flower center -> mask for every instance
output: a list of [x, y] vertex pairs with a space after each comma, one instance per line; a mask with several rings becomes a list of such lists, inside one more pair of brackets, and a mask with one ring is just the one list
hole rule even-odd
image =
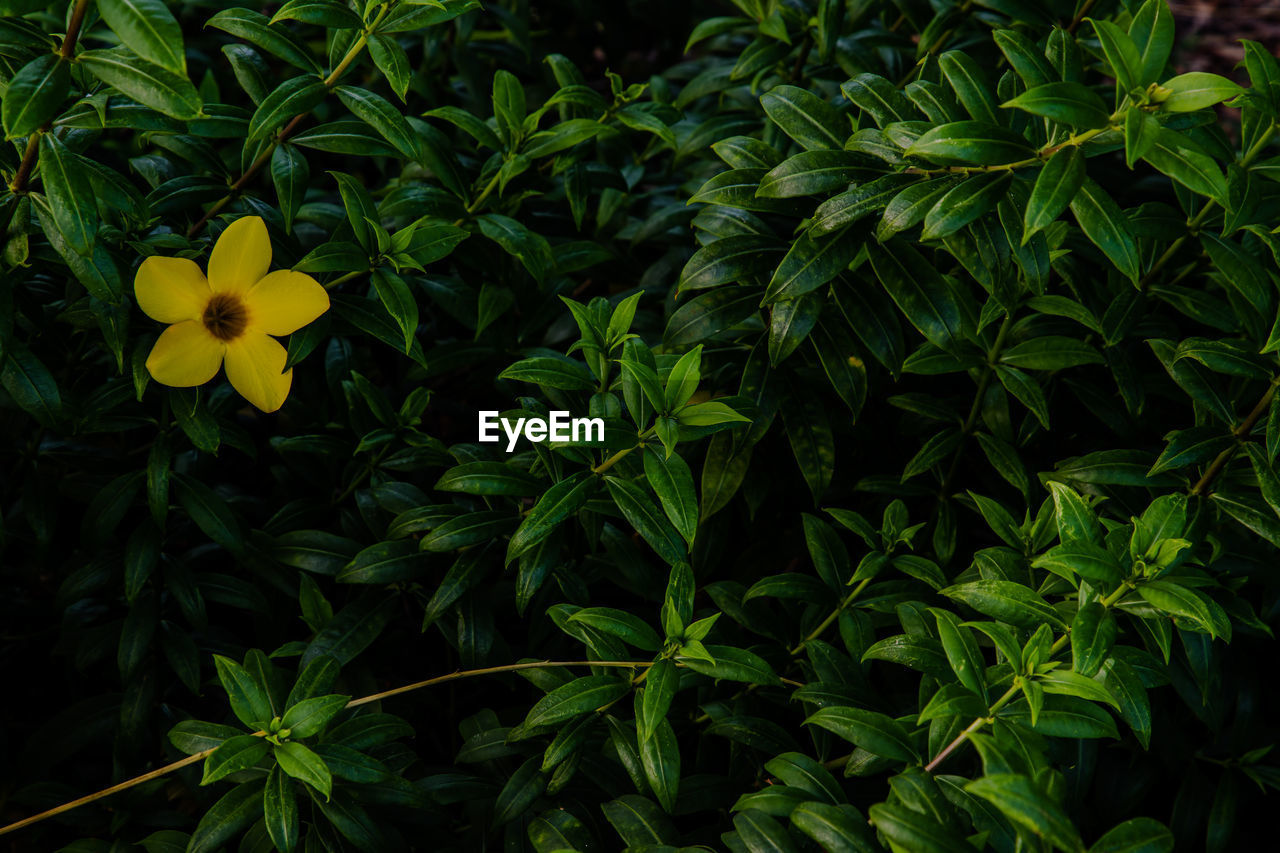
[[208, 331], [220, 340], [229, 341], [237, 338], [244, 333], [248, 325], [249, 313], [246, 306], [238, 296], [228, 293], [213, 294], [203, 314], [202, 320]]

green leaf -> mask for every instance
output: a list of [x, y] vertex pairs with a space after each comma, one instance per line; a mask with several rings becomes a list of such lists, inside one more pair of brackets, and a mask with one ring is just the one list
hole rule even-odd
[[310, 183], [310, 172], [308, 163], [304, 155], [293, 144], [279, 144], [273, 152], [270, 165], [270, 170], [286, 232], [291, 230], [292, 222], [303, 202]]
[[650, 800], [635, 794], [628, 794], [601, 805], [601, 809], [609, 822], [628, 846], [660, 845], [677, 836], [675, 830], [666, 814]]
[[1064, 618], [1040, 596], [1022, 584], [999, 580], [978, 580], [941, 589], [940, 594], [957, 600], [988, 616], [1018, 627], [1033, 628], [1045, 623], [1064, 631], [1068, 626]]
[[1105, 56], [1112, 69], [1121, 93], [1128, 93], [1141, 85], [1143, 64], [1143, 60], [1132, 38], [1115, 24], [1108, 21], [1089, 18], [1099, 39]]
[[1059, 76], [1046, 59], [1043, 49], [1038, 48], [1025, 34], [1013, 29], [995, 29], [992, 34], [994, 41], [1004, 55], [1009, 64], [1028, 88], [1033, 88], [1050, 82]]
[[896, 238], [883, 245], [867, 244], [868, 255], [873, 271], [908, 320], [935, 346], [945, 349], [963, 339], [959, 305], [939, 273], [917, 250], [904, 240]]
[[688, 465], [679, 455], [674, 453], [669, 455], [658, 452], [653, 446], [646, 446], [644, 456], [644, 468], [648, 482], [658, 496], [664, 512], [687, 543], [691, 546], [697, 531], [699, 516], [696, 493], [692, 474]]
[[938, 642], [930, 637], [904, 634], [883, 639], [870, 646], [862, 655], [863, 660], [882, 660], [906, 666], [940, 679], [948, 678], [951, 673], [948, 660], [944, 655]]
[[674, 731], [665, 718], [658, 721], [652, 736], [640, 743], [639, 752], [642, 766], [650, 787], [658, 801], [668, 813], [675, 812], [679, 790], [681, 759], [679, 747]]
[[818, 802], [806, 802], [798, 805], [791, 811], [789, 818], [791, 826], [803, 833], [824, 850], [846, 850], [855, 853], [876, 853], [880, 848], [872, 838], [867, 826], [867, 821], [855, 807], [846, 804], [834, 805]]
[[[915, 183], [898, 192], [887, 204], [881, 220], [876, 230], [876, 238], [883, 242], [900, 232], [912, 227], [921, 222], [942, 196], [960, 180], [954, 176], [946, 176]], [[815, 224], [821, 220], [815, 219]]]
[[700, 369], [702, 345], [698, 345], [680, 357], [670, 370], [665, 383], [663, 402], [663, 411], [674, 411], [685, 405], [695, 392], [701, 377]]
[[1158, 79], [1167, 62], [1173, 47], [1175, 34], [1174, 19], [1166, 0], [1146, 0], [1134, 16], [1128, 31], [1142, 59], [1140, 85], [1146, 85]]
[[980, 696], [985, 701], [988, 695], [985, 674], [985, 663], [977, 643], [969, 629], [964, 627], [956, 615], [938, 608], [930, 608], [929, 612], [934, 615], [941, 644], [951, 669], [961, 684]]
[[574, 612], [569, 618], [569, 622], [580, 622], [606, 634], [617, 637], [631, 645], [645, 651], [657, 651], [662, 642], [655, 631], [638, 616], [615, 608], [597, 607], [589, 607]]
[[842, 150], [848, 131], [848, 122], [836, 107], [805, 90], [792, 85], [781, 85], [773, 88], [761, 97], [761, 104], [766, 114], [781, 130], [807, 150], [829, 149]]
[[976, 60], [960, 49], [943, 52], [938, 58], [939, 68], [956, 95], [957, 99], [974, 120], [995, 125], [1001, 123], [1001, 117], [997, 114], [995, 102], [991, 93], [991, 85]]
[[1079, 83], [1069, 82], [1055, 82], [1034, 87], [1001, 105], [1006, 108], [1014, 108], [1083, 130], [1106, 126], [1109, 120], [1109, 113], [1103, 101], [1093, 91]]
[[1071, 820], [1061, 807], [1038, 788], [1029, 777], [1018, 774], [988, 774], [965, 785], [965, 790], [992, 803], [1014, 824], [1047, 841], [1060, 850], [1076, 853], [1084, 849], [1079, 834]]
[[540, 282], [553, 272], [555, 266], [555, 260], [550, 246], [544, 237], [530, 230], [522, 223], [509, 217], [497, 214], [486, 214], [476, 218], [482, 233], [500, 246], [509, 254], [518, 259], [534, 279]]
[[93, 249], [99, 222], [94, 193], [85, 171], [78, 163], [78, 159], [53, 133], [43, 133], [39, 142], [41, 176], [54, 220], [63, 238], [72, 249], [82, 255], [88, 255]]
[[1126, 276], [1136, 282], [1139, 274], [1139, 260], [1137, 247], [1128, 219], [1108, 193], [1091, 179], [1086, 176], [1070, 202], [1071, 209], [1084, 233], [1111, 261]]
[[1101, 680], [1114, 699], [1114, 703], [1118, 706], [1121, 718], [1131, 729], [1144, 750], [1149, 748], [1152, 731], [1151, 708], [1144, 683], [1133, 666], [1116, 657], [1110, 657], [1104, 662], [1101, 672]]
[[1108, 713], [1091, 702], [1073, 696], [1049, 695], [1044, 697], [1044, 703], [1035, 722], [1031, 722], [1030, 711], [1025, 702], [1008, 705], [1002, 715], [1016, 722], [1030, 725], [1035, 732], [1052, 737], [1073, 738], [1118, 738], [1118, 733], [1114, 721]]
[[210, 784], [229, 775], [254, 766], [268, 753], [270, 746], [262, 737], [250, 735], [241, 735], [224, 740], [205, 760], [201, 785]]
[[195, 88], [186, 77], [119, 49], [97, 49], [81, 52], [77, 58], [78, 63], [96, 77], [141, 104], [177, 119], [193, 119], [202, 114], [203, 102]]
[[181, 28], [162, 0], [99, 0], [96, 7], [102, 18], [125, 46], [141, 57], [178, 74], [186, 75], [186, 65]]
[[678, 689], [680, 676], [675, 664], [670, 659], [660, 659], [651, 666], [645, 677], [645, 686], [641, 692], [636, 715], [638, 737], [641, 744], [648, 740], [656, 730], [660, 720], [664, 719]]
[[626, 519], [663, 560], [672, 566], [688, 558], [686, 546], [678, 531], [667, 519], [641, 487], [632, 482], [611, 476], [606, 476], [605, 480], [611, 496]]
[[371, 126], [404, 157], [413, 160], [421, 159], [422, 141], [397, 108], [381, 96], [361, 88], [350, 86], [339, 86], [334, 89], [342, 102], [351, 112]]
[[[1106, 833], [1089, 849], [1089, 853], [1172, 853], [1175, 847], [1174, 835], [1160, 822], [1150, 818], [1140, 817], [1128, 820], [1114, 827]], [[1165, 0], [1150, 0], [1163, 6]]]
[[525, 517], [509, 541], [505, 560], [507, 564], [531, 549], [549, 536], [555, 527], [582, 508], [598, 485], [598, 481], [587, 471], [580, 471], [556, 483], [547, 490]]
[[892, 83], [879, 75], [868, 73], [861, 73], [841, 85], [841, 91], [846, 97], [863, 111], [871, 115], [877, 126], [882, 128], [891, 123], [909, 120], [915, 115], [910, 103]]
[[384, 307], [398, 326], [404, 337], [403, 351], [408, 354], [412, 347], [419, 320], [419, 309], [415, 298], [407, 283], [397, 274], [385, 268], [378, 268], [373, 271], [371, 278], [375, 290]]
[[300, 825], [296, 797], [292, 781], [277, 765], [270, 770], [263, 793], [264, 820], [268, 836], [277, 850], [283, 853], [291, 853], [296, 849], [300, 832]]
[[261, 13], [246, 8], [231, 8], [222, 10], [207, 20], [204, 26], [219, 29], [246, 40], [270, 54], [283, 60], [306, 72], [320, 71], [303, 44], [284, 27], [271, 25], [269, 19]]
[[1170, 91], [1160, 105], [1163, 110], [1169, 112], [1187, 112], [1206, 108], [1238, 95], [1244, 91], [1239, 85], [1228, 79], [1219, 75], [1205, 72], [1189, 72], [1174, 77], [1162, 83], [1159, 88]]
[[704, 342], [715, 335], [740, 323], [759, 311], [761, 291], [755, 288], [739, 287], [729, 287], [712, 290], [689, 300], [675, 310], [669, 317], [664, 335], [664, 343], [671, 348], [679, 348]]
[[1131, 109], [1125, 112], [1124, 132], [1126, 165], [1132, 169], [1135, 162], [1142, 158], [1151, 150], [1161, 129], [1158, 121], [1152, 114], [1136, 109]]
[[485, 495], [520, 497], [538, 496], [541, 492], [544, 483], [537, 477], [507, 463], [478, 461], [463, 464], [447, 470], [432, 488], [439, 490], [480, 496]]
[[754, 808], [748, 808], [734, 816], [733, 823], [738, 836], [742, 843], [750, 853], [797, 853], [798, 849], [785, 829], [778, 821], [764, 812]]
[[680, 290], [689, 290], [709, 288], [733, 282], [750, 281], [753, 277], [769, 274], [773, 268], [769, 258], [782, 251], [775, 241], [753, 235], [735, 235], [717, 240], [700, 248], [687, 262], [680, 276]]
[[513, 148], [520, 135], [526, 112], [526, 101], [523, 87], [514, 74], [500, 68], [494, 75], [493, 86], [493, 101], [494, 115], [497, 121], [499, 134], [507, 148]]
[[715, 660], [709, 661], [704, 658], [684, 655], [680, 657], [681, 662], [691, 670], [713, 678], [744, 682], [764, 686], [775, 686], [782, 683], [766, 661], [749, 651], [733, 647], [718, 645], [706, 645], [705, 650]]
[[270, 720], [273, 715], [270, 702], [260, 686], [240, 664], [222, 655], [213, 655], [220, 683], [227, 694], [232, 711], [244, 725], [256, 728], [259, 724]]
[[588, 370], [579, 362], [564, 358], [548, 357], [534, 357], [513, 363], [499, 374], [499, 378], [532, 383], [547, 387], [573, 391], [587, 391], [594, 390], [596, 385]]
[[842, 230], [816, 238], [808, 233], [799, 238], [792, 246], [773, 275], [764, 297], [764, 303], [770, 303], [783, 299], [793, 299], [818, 288], [832, 280], [844, 270], [855, 257], [861, 245], [860, 241], [844, 236], [846, 231]]
[[243, 552], [244, 539], [239, 522], [229, 508], [225, 500], [205, 484], [188, 476], [175, 473], [174, 478], [178, 500], [191, 519], [208, 537], [234, 555]]
[[290, 738], [306, 738], [318, 734], [333, 717], [347, 706], [351, 697], [335, 694], [307, 698], [289, 707], [281, 721], [282, 728], [290, 729]]
[[904, 187], [919, 184], [915, 176], [896, 173], [879, 177], [872, 181], [855, 186], [823, 202], [814, 213], [809, 231], [816, 235], [827, 234], [842, 228], [888, 205]]
[[925, 216], [921, 239], [926, 240], [940, 239], [954, 233], [991, 210], [1000, 199], [1004, 198], [1013, 179], [1011, 172], [990, 172], [969, 178], [948, 190], [941, 196]]
[[874, 754], [910, 764], [919, 761], [919, 756], [907, 732], [896, 720], [881, 713], [852, 707], [830, 707], [821, 709], [804, 720], [806, 725], [817, 725]]
[[918, 156], [940, 165], [980, 165], [991, 166], [1009, 164], [1026, 160], [1034, 156], [1035, 150], [1022, 135], [994, 124], [981, 121], [963, 121], [944, 124], [929, 129], [903, 152], [908, 156]]
[[1117, 702], [1101, 682], [1070, 670], [1056, 669], [1037, 677], [1036, 683], [1048, 694], [1073, 696], [1095, 702], [1101, 702], [1117, 707]]
[[1081, 365], [1104, 362], [1102, 355], [1090, 345], [1076, 339], [1058, 335], [1046, 335], [1031, 339], [1007, 348], [1001, 355], [1001, 361], [1014, 367], [1033, 370], [1060, 370]]
[[870, 822], [899, 850], [923, 853], [970, 853], [974, 848], [956, 833], [934, 819], [917, 811], [902, 806], [885, 803], [878, 803], [869, 807]]
[[549, 692], [531, 708], [525, 718], [523, 725], [526, 729], [560, 724], [581, 715], [605, 708], [630, 693], [631, 686], [628, 680], [609, 675], [580, 677]]
[[1158, 610], [1191, 622], [1197, 629], [1214, 637], [1230, 638], [1230, 625], [1222, 614], [1216, 612], [1209, 599], [1197, 591], [1180, 585], [1173, 580], [1159, 579], [1145, 582], [1137, 587], [1141, 597]]
[[823, 194], [846, 187], [865, 171], [865, 160], [858, 155], [840, 150], [818, 150], [803, 152], [787, 159], [767, 173], [761, 180], [757, 193], [759, 197], [778, 198], [788, 198]]
[[1221, 169], [1211, 157], [1196, 147], [1181, 134], [1162, 126], [1156, 133], [1152, 144], [1142, 157], [1150, 165], [1197, 193], [1211, 198], [1220, 203], [1226, 203], [1227, 183]]
[[0, 384], [19, 406], [45, 427], [53, 427], [62, 418], [62, 400], [56, 381], [45, 365], [24, 346], [6, 345], [6, 351], [0, 366]]
[[[367, 43], [370, 56], [376, 67], [380, 70], [399, 99], [405, 103], [412, 72], [406, 52], [393, 37], [388, 35], [372, 34]], [[336, 3], [333, 5], [346, 11], [350, 11]]]
[[269, 136], [298, 115], [308, 113], [323, 101], [329, 90], [322, 82], [308, 75], [299, 75], [284, 82], [267, 95], [255, 111], [249, 122], [246, 144]]
[[1099, 671], [1109, 655], [1118, 633], [1117, 624], [1109, 609], [1103, 607], [1097, 601], [1086, 604], [1078, 610], [1073, 620], [1070, 636], [1074, 671], [1086, 677], [1093, 677]]
[[186, 849], [187, 853], [213, 853], [237, 837], [263, 815], [263, 796], [264, 784], [260, 781], [239, 784], [222, 796], [203, 816], [190, 838]]
[[21, 67], [10, 79], [0, 106], [0, 114], [6, 139], [22, 137], [40, 128], [54, 117], [68, 95], [70, 82], [70, 63], [51, 53], [33, 59]]
[[276, 745], [274, 749], [274, 755], [281, 770], [289, 776], [304, 782], [329, 799], [332, 791], [332, 774], [322, 759], [307, 747], [299, 743], [290, 741]]
[[789, 402], [780, 408], [789, 444], [815, 504], [819, 503], [831, 482], [834, 473], [836, 449], [829, 420], [819, 398], [814, 395], [793, 391]]
[[286, 20], [294, 20], [319, 26], [341, 29], [358, 29], [363, 25], [360, 17], [349, 8], [334, 0], [287, 0], [271, 18], [270, 23]]

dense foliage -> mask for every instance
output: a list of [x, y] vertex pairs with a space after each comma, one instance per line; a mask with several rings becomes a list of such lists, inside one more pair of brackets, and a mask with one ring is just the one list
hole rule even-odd
[[[292, 0], [252, 8], [187, 0], [0, 3], [1, 120], [0, 477], [0, 823], [9, 823], [158, 768], [155, 778], [3, 836], [15, 851], [564, 850], [1131, 851], [1258, 849], [1279, 778], [1273, 670], [1280, 536], [1278, 263], [1280, 63], [1250, 41], [1237, 80], [1173, 68], [1174, 24], [1165, 0], [629, 0]], [[138, 309], [134, 275], [149, 256], [207, 261], [218, 235], [243, 216], [266, 222], [276, 267], [310, 274], [328, 290], [330, 309], [285, 339], [293, 387], [276, 415], [249, 406], [222, 376], [195, 389], [160, 386], [146, 364], [162, 326]], [[477, 411], [595, 415], [607, 424], [601, 443], [479, 444]]]

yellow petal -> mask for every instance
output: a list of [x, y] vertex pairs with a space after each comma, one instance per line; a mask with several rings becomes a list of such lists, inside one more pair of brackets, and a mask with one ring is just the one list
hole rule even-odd
[[267, 274], [271, 260], [271, 245], [265, 225], [259, 216], [244, 216], [229, 225], [219, 237], [211, 254], [208, 269], [208, 279], [213, 292], [228, 292], [245, 293]]
[[201, 322], [194, 320], [187, 320], [170, 326], [163, 332], [150, 353], [146, 365], [153, 378], [161, 384], [177, 387], [191, 387], [206, 383], [216, 375], [226, 348], [224, 343], [209, 333]]
[[250, 311], [252, 325], [271, 335], [288, 335], [316, 319], [329, 308], [329, 297], [324, 288], [309, 275], [288, 270], [278, 270], [267, 275], [250, 290], [245, 299]]
[[247, 333], [227, 344], [226, 361], [226, 373], [234, 388], [251, 403], [264, 412], [274, 412], [282, 406], [290, 390], [292, 370], [282, 373], [286, 359], [286, 351], [282, 345], [259, 329], [250, 329]]
[[140, 308], [150, 317], [159, 322], [172, 324], [200, 318], [212, 293], [204, 275], [194, 261], [185, 258], [152, 256], [145, 259], [135, 275], [135, 294]]

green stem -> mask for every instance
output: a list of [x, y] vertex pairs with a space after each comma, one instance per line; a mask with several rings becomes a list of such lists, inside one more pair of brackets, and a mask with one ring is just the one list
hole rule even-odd
[[1237, 441], [1217, 455], [1203, 475], [1191, 489], [1190, 494], [1199, 496], [1205, 492], [1234, 456], [1239, 448], [1239, 440], [1247, 437], [1261, 419], [1269, 410], [1280, 380], [1280, 376], [1276, 376], [1272, 381], [1267, 390], [1247, 417], [1231, 431]]
[[798, 644], [789, 651], [790, 656], [796, 656], [805, 648], [807, 644], [821, 636], [857, 598], [869, 583], [872, 578], [863, 578], [853, 589], [850, 593], [826, 619], [814, 629]]
[[1067, 29], [1067, 33], [1074, 33], [1080, 24], [1094, 5], [1095, 0], [1085, 0], [1078, 12], [1074, 15], [1073, 19]]
[[373, 270], [359, 270], [348, 272], [324, 285], [325, 290], [331, 290], [351, 279], [368, 274]]
[[[994, 721], [996, 713], [1016, 697], [1020, 691], [1016, 685], [1011, 687], [992, 704], [989, 715], [976, 719], [942, 750], [923, 768], [931, 773], [955, 750], [985, 725]], [[1125, 582], [1099, 603], [1105, 608], [1111, 608], [1131, 587], [1131, 583]], [[1069, 632], [1059, 637], [1051, 646], [1050, 655], [1055, 654], [1063, 649], [1069, 641]]]
[[651, 427], [639, 434], [639, 443], [632, 447], [621, 450], [616, 452], [599, 465], [591, 469], [593, 473], [598, 475], [607, 471], [633, 451], [642, 448], [645, 444], [645, 440], [651, 437], [654, 433], [654, 428]]

